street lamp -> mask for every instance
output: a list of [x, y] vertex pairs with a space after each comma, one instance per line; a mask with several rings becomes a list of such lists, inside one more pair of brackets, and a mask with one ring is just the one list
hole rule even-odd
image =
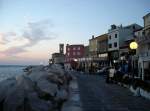
[[130, 47], [132, 54], [131, 52], [132, 58], [132, 72], [133, 74], [132, 75], [134, 79], [134, 65], [133, 56], [135, 55], [136, 51], [136, 50], [138, 47], [137, 41], [136, 43], [135, 41], [130, 43]]
[[75, 59], [73, 60], [76, 62], [79, 60]]
[[131, 42], [130, 45], [130, 49], [133, 50], [137, 49], [138, 48], [138, 44], [135, 42]]

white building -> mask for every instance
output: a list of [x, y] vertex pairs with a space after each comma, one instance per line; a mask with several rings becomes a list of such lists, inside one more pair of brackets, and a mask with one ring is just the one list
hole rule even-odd
[[[136, 24], [132, 24], [124, 27], [121, 25], [122, 26], [111, 25], [111, 29], [108, 30], [108, 45], [109, 57], [111, 58], [108, 58], [112, 61], [113, 60], [118, 60], [120, 56], [121, 52], [122, 54], [121, 50], [122, 52], [121, 47], [123, 47], [125, 45], [125, 41], [131, 40], [134, 39], [134, 30], [140, 29], [142, 27]], [[128, 49], [127, 47], [126, 49]], [[127, 51], [128, 53], [128, 50]]]
[[139, 77], [141, 77], [143, 81], [144, 80], [150, 80], [150, 13], [148, 14], [143, 17], [144, 21], [144, 28], [135, 32], [135, 34], [137, 41], [139, 48], [138, 46], [137, 54], [139, 57], [138, 65], [139, 69]]

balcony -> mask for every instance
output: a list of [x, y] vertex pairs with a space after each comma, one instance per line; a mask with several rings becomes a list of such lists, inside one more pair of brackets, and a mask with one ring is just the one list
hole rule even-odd
[[139, 44], [143, 44], [150, 43], [150, 36], [140, 36], [142, 37], [137, 37], [137, 43]]

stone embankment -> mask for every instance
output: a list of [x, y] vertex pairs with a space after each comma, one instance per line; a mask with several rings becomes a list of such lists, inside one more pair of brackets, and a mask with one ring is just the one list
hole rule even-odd
[[19, 76], [15, 78], [10, 78], [6, 80], [0, 82], [0, 111], [61, 111], [63, 104], [67, 99], [68, 101], [69, 93], [69, 84], [72, 77], [69, 73], [64, 70], [60, 65], [52, 65], [50, 66], [33, 66], [28, 67], [25, 69], [26, 73]]

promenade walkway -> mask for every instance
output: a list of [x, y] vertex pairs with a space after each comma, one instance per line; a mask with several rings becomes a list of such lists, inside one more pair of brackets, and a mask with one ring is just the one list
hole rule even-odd
[[138, 97], [134, 96], [133, 95], [129, 90], [129, 89], [119, 86], [115, 84], [106, 84], [104, 79], [102, 76], [82, 75], [78, 75], [78, 83], [80, 92], [80, 96], [82, 105], [83, 111], [150, 111], [150, 100], [146, 99], [142, 97]]

